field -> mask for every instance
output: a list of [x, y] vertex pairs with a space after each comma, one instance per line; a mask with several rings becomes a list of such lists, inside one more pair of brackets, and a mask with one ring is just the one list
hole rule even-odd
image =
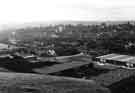
[[44, 75], [32, 74], [14, 73], [6, 73], [0, 72], [0, 93], [109, 93], [109, 90], [100, 86], [93, 81], [91, 80], [86, 80], [71, 78], [64, 77], [60, 77]]
[[[35, 85], [35, 82], [42, 85], [42, 83], [44, 82], [48, 84], [48, 78], [44, 75], [43, 74], [49, 74], [54, 76], [50, 76], [49, 79], [50, 82], [53, 82], [53, 80], [50, 80], [51, 77], [57, 77], [54, 79], [58, 78], [58, 83], [59, 85], [59, 80], [62, 80], [64, 76], [69, 77], [67, 79], [72, 78], [71, 84], [68, 85], [68, 84], [64, 77], [64, 79], [60, 85], [62, 88], [62, 90], [60, 90], [57, 92], [56, 93], [63, 93], [65, 87], [69, 88], [69, 85], [73, 85], [74, 87], [74, 82], [78, 81], [85, 85], [86, 82], [90, 82], [92, 80], [93, 83], [97, 85], [101, 85], [107, 88], [108, 87], [111, 89], [115, 83], [119, 82], [122, 80], [132, 76], [135, 74], [135, 70], [130, 70], [118, 68], [114, 69], [108, 69], [101, 66], [95, 67], [93, 61], [92, 61], [90, 56], [82, 55], [81, 56], [69, 57], [71, 58], [66, 58], [66, 60], [62, 62], [50, 62], [32, 63], [27, 63], [27, 61], [20, 60], [14, 61], [16, 60], [10, 60], [4, 59], [2, 63], [2, 60], [0, 64], [1, 65], [0, 70], [2, 74], [0, 74], [0, 80], [7, 82], [9, 78], [10, 79], [14, 79], [17, 80], [13, 82], [22, 82], [21, 83], [21, 84], [19, 83], [19, 86], [22, 86], [24, 89], [20, 88], [18, 88], [18, 83], [14, 85], [14, 84], [12, 85], [12, 82], [9, 82], [13, 87], [9, 88], [9, 90], [13, 88], [13, 91], [17, 89], [17, 91], [34, 91], [39, 91], [38, 89], [41, 89], [42, 91], [42, 86], [41, 87], [41, 88], [33, 86], [34, 83]], [[26, 86], [27, 88], [27, 82], [24, 85], [23, 82], [25, 83], [25, 79], [27, 81], [30, 82], [30, 87], [28, 83], [28, 86], [30, 89], [24, 88]], [[56, 90], [58, 89], [56, 85], [56, 88], [53, 87], [55, 89], [49, 90], [48, 90], [44, 88], [43, 87], [44, 91], [49, 91]], [[0, 86], [3, 90], [4, 85]], [[83, 91], [83, 89], [77, 88], [78, 89], [81, 91]], [[52, 87], [56, 84], [52, 83]], [[42, 79], [39, 82], [37, 79]], [[46, 92], [49, 93], [54, 93], [56, 92]], [[33, 89], [33, 87], [37, 89], [36, 90]], [[36, 78], [37, 81], [35, 81], [35, 77]], [[48, 86], [45, 85], [45, 87], [49, 87]], [[70, 91], [70, 89], [66, 89], [69, 91]], [[28, 74], [24, 74], [24, 72], [26, 73]], [[79, 91], [77, 90], [75, 89], [75, 91]], [[39, 75], [40, 72], [42, 75], [41, 74]], [[4, 76], [5, 80], [3, 78]], [[21, 80], [24, 79], [24, 81]], [[9, 84], [5, 85], [7, 86]], [[86, 92], [88, 88], [87, 87]], [[31, 72], [28, 71], [33, 71]], [[29, 78], [28, 80], [26, 79]], [[49, 86], [50, 89], [50, 84]], [[40, 92], [35, 92], [38, 93]], [[74, 92], [77, 93], [79, 92]]]

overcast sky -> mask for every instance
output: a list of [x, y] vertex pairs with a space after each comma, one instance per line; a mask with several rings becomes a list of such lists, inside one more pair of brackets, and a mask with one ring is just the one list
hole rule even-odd
[[59, 20], [81, 20], [98, 21], [117, 20], [135, 20], [135, 1], [133, 0], [0, 0], [0, 25], [5, 24], [12, 24], [28, 22], [34, 22]]

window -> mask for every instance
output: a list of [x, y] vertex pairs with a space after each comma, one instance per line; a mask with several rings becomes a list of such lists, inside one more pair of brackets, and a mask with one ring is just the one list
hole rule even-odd
[[100, 59], [100, 62], [105, 63], [107, 61], [104, 59]]
[[132, 66], [133, 68], [133, 64], [131, 63], [127, 63], [126, 66], [131, 68]]

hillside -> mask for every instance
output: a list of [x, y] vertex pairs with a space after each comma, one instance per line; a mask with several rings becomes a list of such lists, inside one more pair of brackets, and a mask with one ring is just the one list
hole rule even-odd
[[5, 73], [1, 72], [0, 75], [0, 93], [32, 93], [109, 93], [109, 90], [100, 86], [93, 81], [89, 80], [84, 80], [72, 78], [60, 77], [44, 75], [31, 74], [15, 73]]

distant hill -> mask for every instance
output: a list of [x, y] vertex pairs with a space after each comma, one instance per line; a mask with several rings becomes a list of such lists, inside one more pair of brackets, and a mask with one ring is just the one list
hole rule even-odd
[[[106, 25], [113, 24], [118, 25], [116, 24], [121, 24], [129, 22], [133, 24], [135, 24], [135, 21], [52, 21], [48, 22], [37, 22], [29, 23], [17, 24], [7, 25], [3, 25], [2, 28], [3, 28], [0, 33], [0, 41], [7, 39], [11, 34], [12, 31], [16, 31], [17, 33], [17, 37], [21, 39], [27, 39], [43, 37], [59, 37], [59, 35], [63, 37], [75, 37], [75, 38], [80, 36], [80, 33], [76, 32], [79, 31], [87, 31], [85, 34], [86, 35], [88, 36], [86, 37], [95, 37], [95, 34], [97, 30], [95, 30], [94, 26], [93, 29], [93, 33], [89, 33], [87, 32], [90, 31], [88, 32], [92, 31], [90, 30], [91, 28], [88, 29], [87, 27], [84, 28], [80, 25], [98, 25], [102, 23], [105, 23]], [[77, 25], [77, 27], [76, 28], [71, 26], [71, 27], [69, 26], [65, 31], [65, 32], [57, 34], [55, 33], [56, 27], [54, 26], [59, 25], [70, 25], [68, 24], [73, 25]], [[47, 33], [43, 33], [41, 32], [45, 32], [48, 31]], [[50, 27], [46, 29], [45, 28], [45, 27]], [[72, 31], [74, 32], [76, 33], [72, 33]]]
[[54, 21], [40, 22], [30, 22], [19, 24], [3, 24], [2, 26], [2, 30], [3, 30], [7, 29], [5, 30], [14, 29], [23, 28], [27, 27], [31, 27], [46, 26], [51, 25], [66, 24], [70, 24], [75, 25], [79, 24], [88, 25], [97, 25], [104, 22], [104, 23], [109, 24], [120, 24], [128, 22], [135, 23], [135, 21], [127, 21], [129, 20], [123, 21], [75, 21], [68, 20], [64, 21]]

